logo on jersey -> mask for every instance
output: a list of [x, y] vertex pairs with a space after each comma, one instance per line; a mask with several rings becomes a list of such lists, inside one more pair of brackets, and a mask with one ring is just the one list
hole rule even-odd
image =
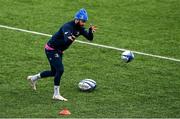
[[64, 33], [65, 35], [69, 33], [67, 32]]
[[76, 34], [74, 35], [79, 35], [80, 33], [81, 32], [76, 32]]
[[56, 53], [54, 56], [57, 58], [59, 57], [59, 54]]

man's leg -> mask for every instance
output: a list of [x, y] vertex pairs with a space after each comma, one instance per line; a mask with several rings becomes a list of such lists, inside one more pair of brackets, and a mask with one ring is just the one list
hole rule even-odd
[[30, 82], [33, 89], [34, 90], [36, 90], [36, 83], [38, 79], [39, 81], [39, 79], [48, 77], [55, 76], [55, 68], [51, 65], [50, 60], [50, 58], [51, 60], [53, 56], [54, 58], [54, 54], [55, 54], [53, 50], [53, 52], [45, 50], [45, 52], [51, 67], [51, 71], [44, 71], [40, 73], [33, 75], [28, 76], [27, 78]]
[[55, 57], [51, 60], [51, 64], [55, 69], [54, 85], [54, 90], [53, 99], [57, 100], [66, 101], [67, 101], [67, 99], [61, 96], [60, 93], [60, 83], [61, 77], [64, 71], [64, 67], [62, 63], [62, 54], [55, 54]]
[[55, 74], [56, 72], [54, 67], [50, 64], [51, 68], [51, 71], [47, 70], [48, 71], [44, 71], [40, 73], [40, 78], [43, 78], [55, 76]]

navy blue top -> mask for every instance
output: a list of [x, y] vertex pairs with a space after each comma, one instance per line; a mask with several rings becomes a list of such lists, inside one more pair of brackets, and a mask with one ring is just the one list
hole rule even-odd
[[87, 39], [90, 41], [94, 40], [93, 39], [93, 33], [91, 28], [90, 27], [88, 31], [83, 27], [78, 26], [80, 25], [75, 24], [75, 23], [74, 19], [73, 21], [68, 22], [63, 25], [51, 38], [48, 42], [47, 44], [51, 47], [55, 49], [56, 50], [64, 51], [65, 50], [71, 45], [73, 41], [67, 38], [70, 36], [74, 35], [76, 38], [80, 36], [81, 35], [82, 35]]

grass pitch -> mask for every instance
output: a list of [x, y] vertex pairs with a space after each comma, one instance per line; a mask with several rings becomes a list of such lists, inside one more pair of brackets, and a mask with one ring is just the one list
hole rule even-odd
[[[41, 36], [14, 31], [0, 28], [0, 92], [0, 117], [59, 117], [58, 112], [65, 107], [69, 109], [72, 113], [69, 117], [96, 117], [100, 118], [105, 117], [145, 117], [180, 117], [180, 63], [172, 61], [164, 60], [135, 54], [135, 60], [128, 64], [123, 63], [120, 59], [121, 52], [77, 43], [74, 43], [65, 53], [63, 59], [65, 70], [61, 83], [61, 94], [70, 100], [67, 102], [60, 102], [51, 100], [53, 92], [53, 78], [44, 79], [38, 82], [38, 90], [33, 92], [25, 78], [29, 75], [36, 73], [49, 68], [48, 62], [44, 53], [44, 44], [48, 41], [48, 37]], [[86, 8], [89, 14], [89, 21], [86, 26], [91, 23], [97, 25], [99, 29], [95, 34], [94, 43], [96, 43], [145, 52], [180, 59], [180, 16], [180, 0], [115, 0], [111, 1], [107, 0], [90, 0], [84, 1], [78, 0], [74, 1], [56, 0], [49, 1], [47, 0], [0, 0], [0, 24], [51, 34], [55, 33], [61, 25], [68, 21], [72, 20], [76, 11], [83, 7]], [[87, 78], [94, 79], [97, 83], [97, 89], [90, 93], [83, 93], [78, 90], [77, 85], [80, 80]], [[82, 36], [78, 40], [85, 40]]]

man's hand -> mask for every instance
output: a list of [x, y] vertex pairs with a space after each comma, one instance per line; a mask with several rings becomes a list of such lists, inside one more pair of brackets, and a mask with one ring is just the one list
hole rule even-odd
[[92, 25], [90, 25], [90, 30], [91, 28], [92, 32], [96, 32], [97, 29], [96, 26]]

